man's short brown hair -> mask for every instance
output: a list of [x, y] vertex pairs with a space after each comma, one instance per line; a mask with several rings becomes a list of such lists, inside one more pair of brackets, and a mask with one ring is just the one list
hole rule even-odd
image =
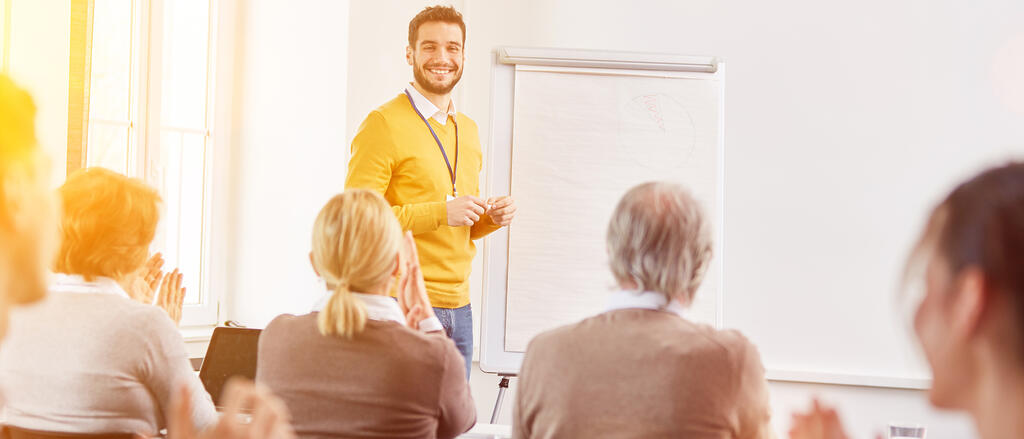
[[440, 22], [456, 24], [461, 28], [463, 37], [462, 42], [465, 46], [466, 34], [466, 27], [461, 13], [451, 6], [438, 6], [427, 7], [416, 15], [409, 23], [408, 39], [409, 47], [415, 49], [419, 27], [423, 24], [429, 22]]

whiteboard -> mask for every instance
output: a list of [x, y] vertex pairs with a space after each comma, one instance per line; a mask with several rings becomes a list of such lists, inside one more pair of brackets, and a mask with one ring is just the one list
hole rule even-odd
[[[873, 315], [858, 315], [833, 306], [828, 295], [838, 290], [835, 284], [806, 285], [809, 279], [823, 277], [784, 259], [760, 261], [758, 270], [750, 270], [750, 254], [763, 254], [765, 249], [745, 248], [722, 224], [764, 224], [763, 233], [772, 233], [771, 223], [803, 218], [812, 206], [786, 193], [766, 194], [758, 203], [792, 206], [790, 210], [769, 210], [733, 205], [730, 211], [743, 212], [744, 218], [725, 218], [723, 206], [729, 182], [746, 181], [747, 176], [726, 172], [722, 154], [725, 148], [724, 65], [715, 58], [571, 50], [503, 48], [493, 60], [491, 139], [487, 163], [488, 171], [487, 194], [511, 193], [521, 206], [515, 224], [492, 235], [483, 245], [483, 297], [481, 309], [480, 365], [486, 373], [517, 374], [526, 342], [538, 331], [573, 322], [602, 311], [610, 277], [597, 259], [603, 255], [603, 239], [592, 239], [597, 231], [603, 231], [615, 202], [611, 187], [596, 192], [593, 184], [573, 183], [581, 193], [601, 192], [585, 219], [548, 227], [559, 235], [546, 238], [558, 246], [577, 248], [581, 266], [566, 272], [570, 283], [581, 281], [571, 273], [583, 272], [593, 277], [588, 287], [545, 288], [529, 276], [538, 272], [541, 279], [556, 279], [548, 266], [558, 259], [536, 250], [544, 239], [541, 221], [529, 218], [534, 208], [550, 213], [561, 197], [578, 204], [568, 188], [548, 189], [562, 172], [548, 169], [546, 176], [540, 156], [559, 155], [576, 166], [596, 166], [591, 161], [616, 155], [603, 152], [595, 157], [544, 149], [562, 129], [535, 115], [552, 101], [532, 100], [521, 93], [537, 93], [564, 97], [603, 80], [623, 83], [624, 94], [593, 99], [579, 95], [572, 99], [592, 105], [602, 117], [628, 119], [630, 115], [616, 113], [633, 98], [651, 94], [638, 91], [639, 78], [659, 80], [670, 96], [681, 92], [666, 84], [683, 79], [717, 85], [717, 138], [712, 142], [698, 142], [701, 148], [717, 148], [718, 162], [702, 169], [716, 168], [717, 200], [711, 201], [708, 188], [699, 185], [712, 179], [681, 180], [695, 191], [715, 225], [715, 256], [709, 277], [687, 317], [723, 328], [740, 328], [759, 347], [769, 380], [810, 382], [919, 389], [929, 387], [928, 371], [891, 306], [877, 307]], [[749, 287], [765, 274], [790, 279], [792, 291], [766, 296], [766, 291]], [[819, 247], [840, 237], [811, 235], [789, 237], [791, 248], [779, 249], [780, 254]], [[849, 218], [819, 211], [815, 214], [840, 233], [846, 226], [842, 221], [877, 221], [879, 217], [866, 210], [864, 218]], [[784, 176], [809, 163], [800, 157], [779, 157], [767, 166]], [[815, 251], [819, 271], [842, 267], [841, 254]], [[809, 336], [837, 348], [838, 352], [822, 352], [791, 342]], [[877, 289], [863, 299], [886, 304], [890, 292]], [[564, 237], [578, 234], [592, 237], [587, 243], [573, 243]], [[548, 120], [573, 120], [573, 114], [550, 114]], [[729, 289], [730, 279], [747, 286], [741, 291]], [[570, 107], [556, 107], [563, 112], [595, 111]], [[674, 177], [651, 171], [649, 179]], [[758, 216], [780, 211], [782, 218]], [[737, 254], [726, 257], [721, 250], [727, 247]], [[897, 254], [883, 256], [886, 261], [899, 259]], [[551, 78], [574, 77], [579, 83]], [[745, 263], [730, 266], [729, 257]], [[580, 126], [567, 125], [583, 136]], [[885, 284], [884, 280], [873, 279], [872, 284]], [[885, 325], [863, 323], [885, 321]], [[792, 336], [802, 330], [805, 337]]]
[[626, 190], [640, 183], [656, 180], [678, 182], [690, 189], [713, 224], [715, 251], [707, 276], [686, 316], [692, 320], [720, 326], [723, 155], [722, 118], [724, 65], [710, 58], [600, 52], [510, 49], [503, 53], [505, 60], [494, 65], [492, 136], [488, 165], [488, 193], [510, 193], [520, 206], [514, 225], [491, 236], [484, 245], [484, 294], [481, 331], [481, 366], [486, 372], [517, 373], [527, 343], [535, 334], [600, 313], [614, 284], [604, 252], [606, 227], [613, 208]]
[[[524, 352], [530, 339], [541, 332], [597, 314], [604, 309], [608, 291], [614, 286], [605, 251], [605, 233], [614, 207], [628, 189], [647, 181], [668, 181], [685, 185], [705, 208], [715, 231], [720, 231], [721, 145], [720, 127], [721, 85], [717, 75], [566, 67], [516, 66], [510, 194], [517, 200], [519, 215], [509, 233], [505, 329], [505, 351]], [[720, 254], [715, 256], [688, 316], [700, 322], [716, 325]]]

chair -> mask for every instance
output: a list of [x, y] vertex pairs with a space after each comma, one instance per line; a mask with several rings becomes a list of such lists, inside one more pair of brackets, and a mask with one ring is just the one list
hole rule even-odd
[[5, 439], [133, 439], [137, 437], [134, 433], [101, 433], [93, 434], [56, 432], [33, 430], [10, 426], [0, 427], [0, 438]]

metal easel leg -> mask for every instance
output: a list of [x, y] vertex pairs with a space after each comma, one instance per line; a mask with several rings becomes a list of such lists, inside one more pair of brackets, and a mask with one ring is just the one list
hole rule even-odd
[[509, 375], [500, 375], [501, 379], [498, 385], [499, 389], [492, 415], [490, 420], [490, 424], [496, 424], [505, 393], [509, 385]]

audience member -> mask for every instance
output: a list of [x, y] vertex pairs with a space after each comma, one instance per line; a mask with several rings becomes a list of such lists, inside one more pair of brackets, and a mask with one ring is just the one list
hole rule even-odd
[[[1012, 163], [985, 171], [956, 187], [932, 212], [915, 249], [908, 260], [906, 285], [923, 285], [924, 293], [913, 319], [914, 330], [931, 369], [933, 378], [929, 396], [931, 404], [942, 409], [964, 411], [973, 418], [981, 439], [1024, 438], [1024, 364], [1024, 207], [1024, 163]], [[790, 438], [795, 439], [846, 439], [836, 411], [816, 402], [810, 412], [794, 415]]]
[[[402, 234], [399, 224], [385, 199], [371, 190], [350, 189], [328, 201], [315, 220], [310, 259], [314, 269], [330, 288], [311, 313], [299, 316], [283, 315], [273, 320], [261, 334], [256, 381], [267, 385], [284, 400], [294, 416], [293, 425], [299, 437], [324, 437], [453, 438], [474, 426], [475, 409], [465, 376], [463, 358], [450, 338], [446, 338], [429, 302], [412, 233]], [[397, 300], [387, 296], [398, 283]]]
[[[189, 363], [183, 340], [174, 323], [162, 309], [131, 299], [122, 286], [144, 266], [159, 217], [159, 195], [140, 180], [129, 178], [102, 168], [92, 168], [74, 172], [59, 190], [64, 214], [60, 222], [61, 241], [47, 300], [12, 313], [10, 331], [0, 357], [0, 379], [4, 383], [7, 423], [20, 428], [73, 433], [107, 433], [124, 432], [154, 434], [166, 426], [175, 385], [186, 382], [193, 399], [191, 420], [200, 430], [213, 424], [217, 418], [213, 403]], [[180, 276], [173, 272], [162, 280], [161, 302], [171, 295], [181, 307]]]
[[38, 147], [35, 132], [35, 106], [29, 94], [20, 88], [7, 76], [0, 74], [0, 339], [4, 335], [8, 325], [8, 311], [13, 307], [38, 301], [45, 296], [47, 268], [55, 250], [57, 240], [56, 225], [56, 202], [50, 191], [46, 189], [49, 164]]
[[582, 321], [537, 335], [529, 344], [521, 368], [514, 410], [513, 435], [519, 438], [606, 437], [681, 437], [760, 438], [771, 436], [769, 397], [761, 359], [755, 347], [737, 331], [722, 331], [686, 320], [685, 313], [701, 283], [713, 251], [708, 222], [687, 190], [669, 183], [646, 183], [627, 192], [614, 211], [607, 233], [607, 248], [611, 269], [619, 289], [611, 294], [607, 311]]

